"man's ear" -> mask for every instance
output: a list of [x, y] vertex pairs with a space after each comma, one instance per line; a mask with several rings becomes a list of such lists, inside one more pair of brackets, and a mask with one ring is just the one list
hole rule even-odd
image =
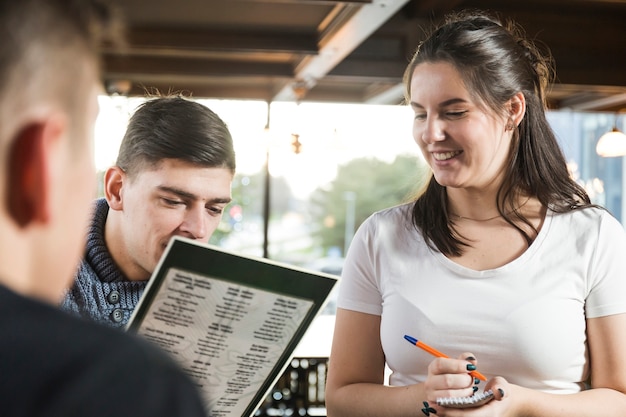
[[122, 189], [125, 181], [127, 181], [126, 173], [119, 167], [114, 166], [107, 169], [104, 175], [104, 191], [106, 199], [111, 209], [116, 210], [123, 210], [123, 202]]
[[52, 171], [56, 161], [51, 160], [55, 155], [55, 146], [63, 134], [65, 125], [59, 118], [50, 117], [44, 120], [30, 123], [18, 132], [9, 149], [8, 161], [9, 161], [7, 192], [9, 214], [20, 228], [33, 224], [44, 224], [50, 221], [52, 210], [51, 188], [54, 176]]

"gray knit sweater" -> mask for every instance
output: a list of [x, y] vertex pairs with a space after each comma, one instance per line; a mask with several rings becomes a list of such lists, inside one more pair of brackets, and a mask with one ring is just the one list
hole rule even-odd
[[124, 276], [111, 257], [104, 240], [104, 228], [109, 208], [108, 204], [105, 199], [98, 199], [95, 203], [95, 208], [91, 224], [88, 231], [86, 253], [78, 268], [73, 286], [69, 289], [61, 305], [62, 309], [79, 316], [114, 327], [122, 327], [126, 325], [146, 286], [148, 281], [130, 281]]

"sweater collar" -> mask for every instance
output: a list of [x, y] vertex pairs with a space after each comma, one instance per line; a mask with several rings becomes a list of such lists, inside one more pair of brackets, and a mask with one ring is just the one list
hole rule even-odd
[[91, 266], [96, 273], [99, 279], [104, 282], [127, 281], [119, 268], [114, 262], [106, 246], [104, 238], [104, 231], [109, 209], [110, 208], [105, 198], [96, 200], [91, 224], [88, 231], [85, 259]]

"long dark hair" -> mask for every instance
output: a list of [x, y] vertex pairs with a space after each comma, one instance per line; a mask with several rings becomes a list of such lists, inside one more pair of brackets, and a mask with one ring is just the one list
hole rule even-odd
[[[541, 52], [537, 45], [526, 39], [521, 28], [512, 21], [502, 21], [497, 16], [478, 11], [465, 11], [452, 14], [420, 44], [405, 72], [406, 97], [409, 101], [412, 76], [416, 67], [423, 62], [445, 62], [454, 66], [459, 72], [472, 97], [499, 115], [504, 110], [504, 104], [520, 91], [526, 99], [526, 113], [514, 133], [505, 170], [505, 178], [497, 193], [497, 208], [502, 217], [522, 234], [530, 245], [534, 238], [513, 220], [521, 221], [537, 232], [529, 220], [517, 210], [510, 211], [505, 208], [515, 208], [520, 195], [535, 196], [545, 206], [556, 212], [564, 212], [592, 205], [586, 191], [570, 177], [562, 151], [546, 117], [546, 90], [554, 76], [554, 67], [550, 54], [545, 51]], [[448, 255], [461, 256], [463, 246], [467, 245], [451, 224], [447, 207], [446, 188], [437, 183], [433, 175], [423, 191], [415, 201], [412, 212], [412, 224], [424, 234], [429, 245]]]

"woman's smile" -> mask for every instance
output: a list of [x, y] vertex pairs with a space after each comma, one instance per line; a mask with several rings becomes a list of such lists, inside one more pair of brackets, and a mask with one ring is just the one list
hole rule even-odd
[[458, 155], [462, 153], [463, 152], [459, 150], [460, 151], [435, 152], [432, 153], [434, 159], [438, 161], [443, 161], [451, 159]]

